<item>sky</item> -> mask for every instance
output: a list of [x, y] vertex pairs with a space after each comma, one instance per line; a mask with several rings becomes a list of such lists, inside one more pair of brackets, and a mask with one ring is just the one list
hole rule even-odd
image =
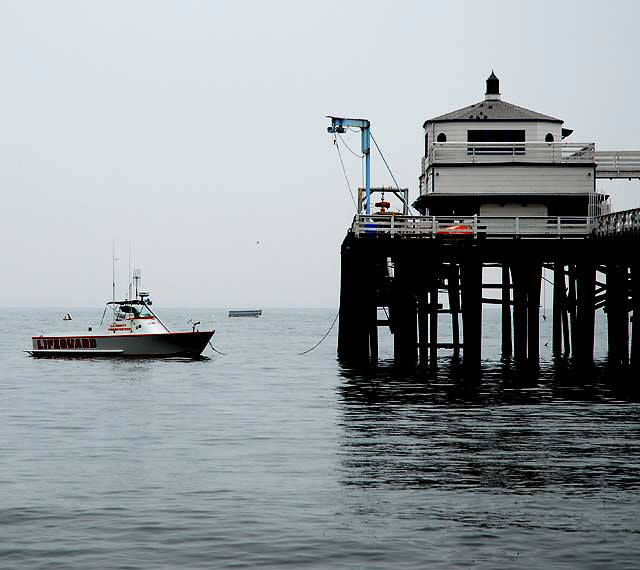
[[[108, 2], [0, 0], [0, 212], [1, 306], [100, 306], [111, 297], [112, 245], [115, 241], [118, 292], [126, 290], [129, 253], [158, 306], [206, 307], [337, 307], [339, 295], [339, 249], [354, 210], [325, 115], [367, 118], [400, 186], [409, 188], [411, 202], [418, 196], [423, 121], [481, 100], [492, 68], [499, 75], [502, 99], [564, 120], [574, 142], [595, 142], [600, 150], [640, 149], [638, 61], [640, 2], [539, 1], [296, 1], [112, 0]], [[600, 188], [611, 194], [615, 209], [640, 207], [640, 181], [602, 181]], [[358, 186], [362, 174], [359, 158], [342, 153], [351, 186]], [[372, 154], [372, 186], [392, 183], [377, 153]], [[357, 151], [360, 136], [352, 132], [345, 139]]]

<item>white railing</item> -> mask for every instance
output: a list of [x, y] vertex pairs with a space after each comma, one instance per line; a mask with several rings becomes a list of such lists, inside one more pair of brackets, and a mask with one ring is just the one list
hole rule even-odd
[[613, 213], [601, 216], [595, 219], [594, 228], [595, 235], [599, 237], [607, 237], [622, 236], [636, 234], [640, 234], [640, 209], [633, 209]]
[[435, 164], [474, 164], [515, 162], [562, 164], [594, 164], [595, 143], [563, 143], [527, 142], [495, 143], [491, 142], [448, 142], [446, 143], [433, 143], [429, 148], [429, 155], [423, 158], [423, 173], [428, 166]]
[[371, 235], [412, 238], [421, 237], [444, 238], [504, 238], [508, 237], [535, 238], [585, 237], [591, 233], [592, 225], [588, 217], [544, 217], [528, 216], [510, 217], [474, 216], [470, 217], [448, 216], [409, 216], [385, 214], [381, 215], [356, 215], [351, 228], [357, 237]]
[[596, 176], [604, 178], [610, 177], [615, 178], [637, 177], [640, 172], [640, 151], [636, 150], [630, 150], [628, 151], [596, 151], [595, 156], [595, 162], [597, 163]]

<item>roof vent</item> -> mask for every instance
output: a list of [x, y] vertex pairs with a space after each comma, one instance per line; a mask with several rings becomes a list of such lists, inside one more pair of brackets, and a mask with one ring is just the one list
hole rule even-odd
[[485, 100], [500, 100], [499, 80], [492, 70], [491, 75], [487, 78], [486, 83], [486, 87]]

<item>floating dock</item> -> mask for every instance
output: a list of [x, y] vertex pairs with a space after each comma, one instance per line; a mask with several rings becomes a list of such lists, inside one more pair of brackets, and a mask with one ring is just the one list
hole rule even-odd
[[238, 317], [252, 317], [256, 318], [262, 316], [262, 310], [258, 309], [256, 310], [230, 310], [228, 314], [229, 318]]

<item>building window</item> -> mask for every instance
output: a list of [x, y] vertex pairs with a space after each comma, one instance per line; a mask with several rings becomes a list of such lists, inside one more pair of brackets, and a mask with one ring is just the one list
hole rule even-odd
[[[478, 145], [469, 145], [466, 153], [470, 155], [483, 154], [494, 154], [521, 155], [525, 154], [525, 149], [524, 145], [513, 145], [505, 143], [525, 143], [525, 130], [467, 130], [467, 141], [470, 143], [485, 143]], [[501, 143], [497, 146], [487, 145], [486, 143]]]
[[443, 143], [447, 141], [447, 138], [445, 133], [439, 133], [437, 137], [437, 142], [439, 143]]
[[425, 134], [425, 155], [424, 153], [425, 158], [428, 157], [429, 153], [429, 139], [428, 130]]
[[550, 143], [554, 142], [554, 138], [553, 134], [549, 133], [547, 133], [545, 137], [545, 142]]

